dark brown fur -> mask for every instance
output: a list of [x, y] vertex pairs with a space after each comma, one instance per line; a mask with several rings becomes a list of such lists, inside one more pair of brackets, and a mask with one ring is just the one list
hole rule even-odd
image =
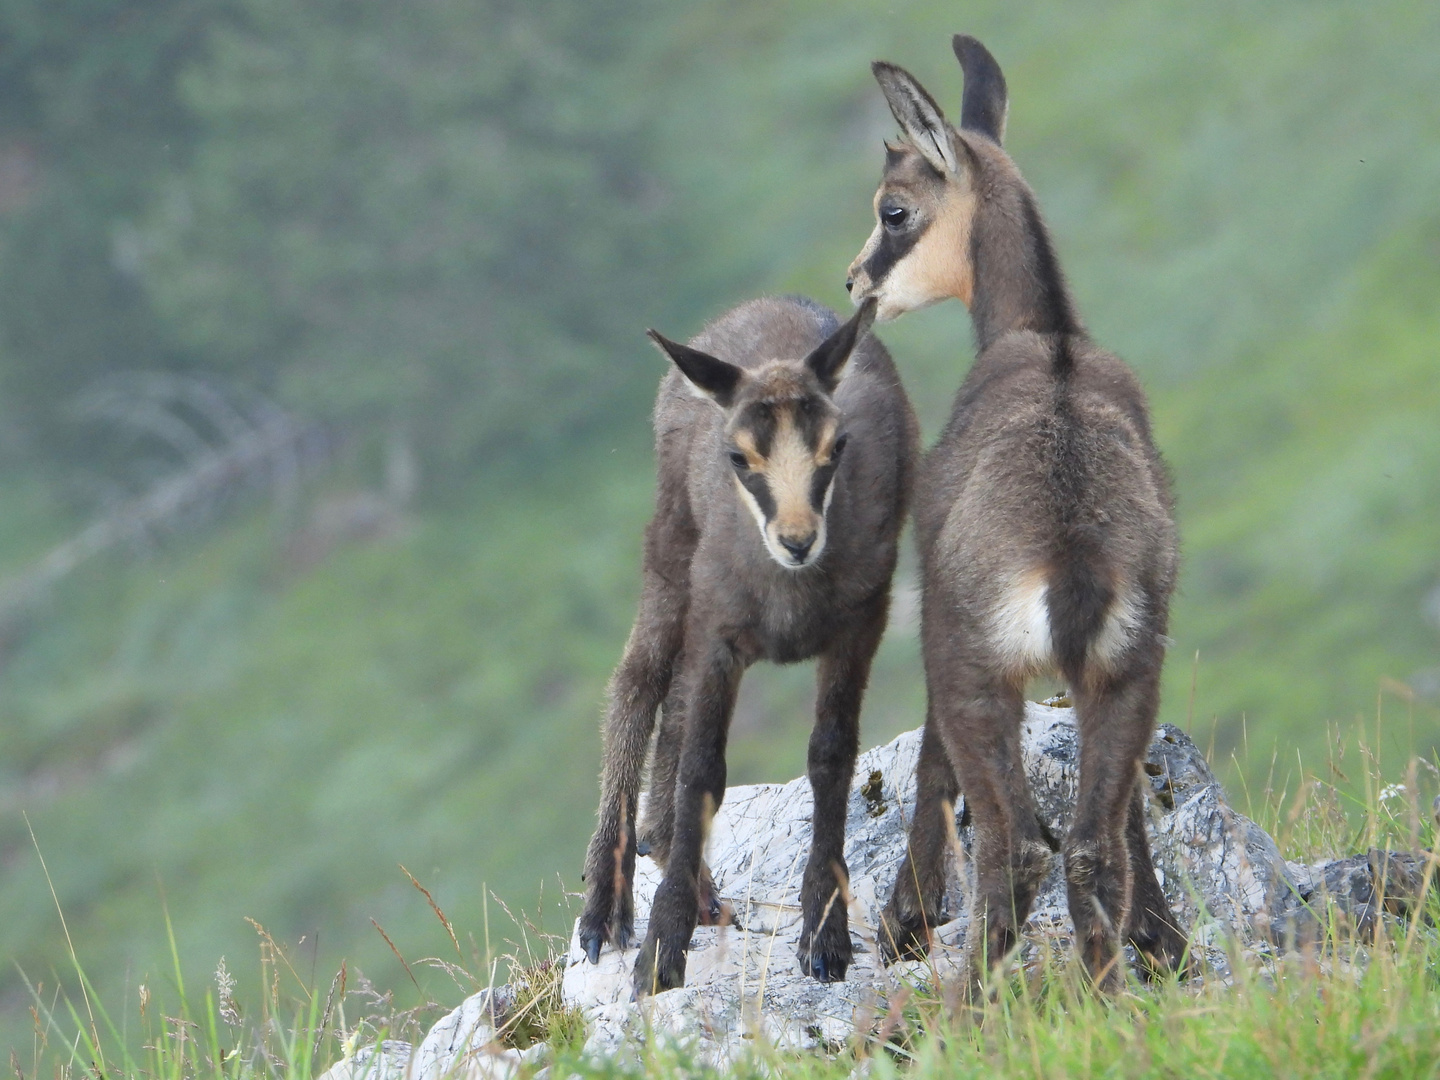
[[1053, 857], [1020, 761], [1020, 730], [1026, 681], [1055, 670], [1070, 682], [1081, 732], [1080, 784], [1075, 816], [1063, 848], [1069, 903], [1081, 956], [1096, 982], [1109, 989], [1120, 980], [1121, 940], [1128, 937], [1155, 966], [1174, 968], [1186, 945], [1158, 886], [1147, 843], [1138, 767], [1155, 724], [1166, 628], [1179, 557], [1167, 476], [1151, 435], [1144, 393], [1126, 364], [1091, 343], [1079, 321], [1032, 193], [1001, 146], [1006, 103], [1000, 68], [975, 39], [956, 37], [955, 50], [967, 72], [963, 116], [978, 126], [955, 130], [912, 76], [889, 64], [874, 69], [908, 141], [888, 149], [875, 233], [850, 270], [855, 298], [876, 297], [885, 318], [955, 295], [970, 306], [979, 355], [956, 398], [951, 419], [917, 474], [915, 520], [922, 567], [922, 641], [929, 700], [909, 852], [884, 915], [882, 945], [889, 956], [923, 954], [940, 911], [947, 824], [943, 817], [962, 789], [975, 829], [976, 886], [967, 945], [973, 987], [1010, 951]]
[[[714, 905], [702, 859], [705, 824], [725, 795], [725, 740], [743, 671], [756, 660], [790, 663], [818, 656], [818, 701], [807, 767], [815, 797], [814, 837], [802, 884], [801, 967], [822, 981], [843, 979], [852, 954], [843, 894], [847, 879], [843, 853], [847, 793], [858, 748], [858, 717], [872, 658], [883, 631], [916, 448], [917, 426], [890, 357], [878, 340], [866, 336], [873, 304], [843, 328], [831, 312], [806, 300], [780, 298], [751, 301], [720, 317], [685, 347], [656, 338], [688, 376], [704, 385], [705, 354], [745, 370], [733, 393], [725, 389], [724, 368], [711, 372], [714, 401], [703, 400], [675, 369], [662, 382], [655, 413], [659, 474], [655, 514], [646, 531], [642, 593], [635, 624], [611, 686], [599, 820], [586, 860], [587, 893], [579, 937], [593, 961], [606, 940], [625, 947], [633, 933], [632, 883], [637, 842], [636, 816], [641, 774], [657, 708], [663, 706], [646, 815], [637, 836], [666, 868], [633, 977], [637, 995], [683, 984], [686, 948], [699, 917]], [[739, 491], [743, 473], [729, 458], [749, 445], [752, 464], [763, 465], [777, 417], [788, 411], [821, 465], [829, 455], [826, 433], [849, 436], [843, 455], [836, 456], [822, 549], [798, 570], [779, 564]], [[833, 392], [805, 361], [848, 333], [861, 336]], [[780, 530], [776, 543], [804, 541]]]

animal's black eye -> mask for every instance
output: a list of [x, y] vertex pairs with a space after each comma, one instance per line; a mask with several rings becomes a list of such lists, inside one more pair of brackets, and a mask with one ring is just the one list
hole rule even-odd
[[880, 214], [883, 223], [888, 229], [895, 230], [903, 227], [909, 219], [909, 211], [903, 207], [890, 205], [881, 207]]
[[731, 451], [728, 456], [731, 462], [737, 470], [749, 470], [749, 463], [745, 454], [739, 451]]
[[831, 458], [832, 462], [839, 459], [848, 442], [848, 434], [840, 434], [835, 440], [832, 447]]

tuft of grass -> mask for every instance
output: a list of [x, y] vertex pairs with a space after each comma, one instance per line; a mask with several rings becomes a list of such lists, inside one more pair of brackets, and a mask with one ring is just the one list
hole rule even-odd
[[[258, 978], [246, 985], [221, 956], [208, 986], [197, 996], [187, 991], [184, 970], [167, 909], [163, 925], [170, 948], [170, 968], [161, 977], [144, 976], [119, 1004], [118, 1015], [104, 1006], [79, 956], [71, 949], [71, 977], [47, 983], [19, 972], [32, 1000], [33, 1046], [28, 1062], [11, 1050], [11, 1070], [17, 1080], [45, 1076], [73, 1080], [81, 1077], [168, 1080], [306, 1080], [361, 1051], [403, 1043], [415, 1047], [448, 1007], [431, 999], [415, 981], [420, 1003], [403, 1007], [394, 991], [377, 989], [361, 971], [344, 961], [328, 980], [305, 976], [304, 939], [289, 947], [256, 920], [248, 920], [257, 937]], [[496, 897], [489, 897], [514, 927], [513, 936], [492, 952], [488, 911], [480, 945], [472, 935], [461, 936], [429, 890], [402, 865], [401, 870], [443, 927], [457, 957], [404, 958], [378, 922], [375, 929], [394, 952], [403, 970], [435, 969], [447, 976], [459, 998], [504, 983], [507, 991], [496, 1043], [521, 1050], [542, 1042], [560, 1052], [579, 1049], [586, 1035], [583, 1017], [561, 1001], [566, 941], [542, 931], [531, 918], [513, 913]], [[56, 910], [62, 927], [67, 923], [57, 897]]]

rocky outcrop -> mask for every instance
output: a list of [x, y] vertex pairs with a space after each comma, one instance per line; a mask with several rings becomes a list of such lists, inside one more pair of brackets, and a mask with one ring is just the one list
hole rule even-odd
[[[874, 929], [905, 849], [906, 824], [914, 813], [918, 729], [860, 756], [850, 795], [845, 856], [851, 876], [850, 924], [856, 955], [845, 982], [823, 985], [801, 974], [795, 954], [801, 928], [798, 890], [809, 842], [812, 799], [808, 780], [730, 788], [713, 822], [706, 855], [721, 896], [735, 915], [733, 925], [698, 928], [691, 941], [685, 985], [637, 1003], [630, 1002], [630, 976], [637, 950], [606, 947], [598, 964], [590, 965], [572, 937], [562, 997], [589, 1022], [588, 1055], [624, 1057], [656, 1035], [689, 1043], [701, 1058], [720, 1067], [744, 1054], [757, 1038], [787, 1049], [838, 1047], [873, 1026], [897, 988], [957, 975], [967, 926], [970, 835], [962, 803], [955, 809], [962, 852], [955, 860], [936, 948], [929, 960], [883, 967], [879, 962]], [[1313, 866], [1287, 862], [1267, 832], [1232, 808], [1198, 748], [1180, 729], [1163, 724], [1152, 739], [1145, 766], [1151, 792], [1150, 832], [1158, 876], [1170, 903], [1212, 969], [1226, 970], [1225, 938], [1266, 949], [1312, 936], [1325, 903], [1331, 903], [1363, 931], [1383, 913], [1406, 914], [1424, 877], [1423, 859], [1379, 851]], [[506, 1051], [492, 1043], [504, 992], [475, 996], [435, 1027], [411, 1058], [407, 1075], [422, 1080], [458, 1073], [482, 1079], [501, 1077], [544, 1050]], [[1078, 739], [1070, 708], [1030, 703], [1024, 721], [1024, 759], [1040, 812], [1056, 835], [1065, 835], [1078, 782]], [[1025, 931], [1022, 961], [1047, 947], [1068, 949], [1069, 919], [1059, 865], [1041, 890]], [[641, 858], [635, 883], [638, 941], [661, 873], [649, 859]]]
[[[801, 927], [798, 890], [809, 841], [811, 794], [807, 780], [731, 788], [713, 822], [707, 855], [720, 894], [735, 913], [735, 926], [697, 928], [688, 955], [686, 985], [638, 1004], [630, 1003], [630, 974], [637, 950], [605, 949], [597, 965], [589, 965], [573, 941], [564, 985], [565, 1002], [583, 1010], [594, 1031], [587, 1049], [596, 1054], [617, 1053], [650, 1030], [698, 1040], [719, 1061], [757, 1037], [794, 1049], [844, 1043], [905, 982], [925, 982], [957, 972], [967, 924], [968, 863], [955, 867], [932, 959], [884, 968], [878, 961], [874, 929], [901, 860], [915, 801], [914, 777], [921, 736], [917, 729], [860, 756], [848, 806], [846, 858], [851, 877], [850, 923], [857, 955], [844, 983], [819, 984], [801, 974], [795, 955]], [[1282, 931], [1298, 893], [1295, 877], [1273, 841], [1260, 827], [1231, 808], [1198, 748], [1180, 730], [1165, 724], [1153, 739], [1145, 768], [1153, 791], [1151, 833], [1161, 885], [1186, 926], [1200, 922], [1197, 939], [1202, 948], [1224, 932], [1269, 938]], [[1078, 783], [1078, 740], [1071, 709], [1031, 703], [1024, 719], [1024, 761], [1042, 815], [1058, 836], [1068, 828]], [[1062, 946], [1070, 928], [1059, 862], [1038, 896], [1027, 930], [1031, 950], [1046, 939]], [[644, 918], [661, 875], [653, 863], [640, 859], [636, 884], [637, 938], [645, 933]], [[961, 826], [958, 836], [968, 858], [971, 830]], [[965, 816], [962, 796], [956, 824]]]

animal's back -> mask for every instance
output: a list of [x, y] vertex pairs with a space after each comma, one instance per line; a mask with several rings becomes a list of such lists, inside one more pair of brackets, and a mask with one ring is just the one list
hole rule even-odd
[[1140, 626], [1162, 611], [1175, 582], [1177, 551], [1167, 479], [1151, 437], [1142, 390], [1124, 362], [1086, 342], [1070, 339], [1072, 369], [1061, 379], [1054, 368], [1055, 336], [1013, 332], [1000, 339], [980, 358], [959, 393], [950, 423], [923, 466], [917, 525], [921, 544], [942, 561], [941, 589], [966, 598], [967, 615], [1009, 668], [1022, 673], [1112, 659]]

